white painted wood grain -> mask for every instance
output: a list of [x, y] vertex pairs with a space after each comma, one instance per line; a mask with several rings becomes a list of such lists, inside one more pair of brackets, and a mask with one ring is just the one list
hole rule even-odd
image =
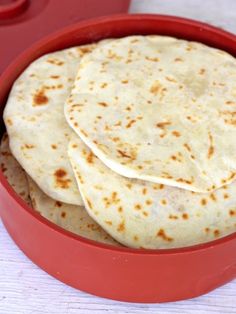
[[147, 13], [155, 13], [173, 15], [191, 18], [215, 25], [216, 26], [223, 28], [233, 33], [236, 33], [236, 0], [133, 0], [131, 6], [130, 11], [134, 13], [144, 12]]
[[[173, 303], [161, 304], [135, 304], [119, 302], [98, 298], [76, 290], [65, 285], [50, 276], [40, 269], [29, 260], [24, 255], [16, 246], [11, 239], [0, 221], [0, 314], [85, 314], [93, 312], [97, 314], [137, 314], [152, 313], [156, 314], [160, 313], [165, 314], [173, 313], [190, 314], [236, 314], [236, 280], [206, 295], [195, 299]], [[168, 14], [184, 16], [201, 20], [224, 28], [232, 32], [236, 33], [236, 1], [231, 0], [134, 0], [130, 10], [133, 12], [144, 12]]]
[[78, 291], [63, 284], [51, 277], [31, 262], [16, 246], [7, 233], [0, 221], [0, 314], [82, 314], [93, 312], [97, 314], [126, 314], [157, 313], [167, 314], [171, 313], [192, 314], [218, 313], [223, 314], [236, 314], [236, 280], [204, 296], [195, 299], [173, 303], [161, 304], [136, 304], [113, 301], [95, 297], [83, 292]]

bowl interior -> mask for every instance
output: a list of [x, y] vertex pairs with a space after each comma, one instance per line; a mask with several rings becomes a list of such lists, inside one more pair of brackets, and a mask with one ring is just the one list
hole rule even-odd
[[[56, 33], [48, 36], [36, 43], [19, 56], [4, 72], [0, 78], [1, 87], [0, 92], [0, 137], [5, 129], [2, 116], [7, 97], [12, 85], [21, 72], [34, 60], [44, 54], [57, 50], [63, 49], [74, 46], [91, 43], [106, 38], [114, 38], [132, 35], [140, 35], [151, 34], [166, 35], [189, 40], [201, 42], [210, 46], [225, 50], [236, 57], [236, 36], [222, 30], [206, 24], [191, 20], [171, 16], [155, 15], [122, 15], [99, 18], [78, 23], [74, 25], [67, 27]], [[123, 250], [131, 252], [140, 252], [144, 253], [153, 252], [170, 252], [174, 253], [179, 252], [184, 252], [187, 250], [206, 249], [210, 246], [220, 244], [236, 238], [236, 231], [235, 233], [220, 239], [203, 244], [196, 245], [186, 248], [162, 250], [144, 250], [110, 247], [115, 250]], [[58, 230], [81, 241], [85, 241], [101, 247], [108, 247], [107, 245], [88, 240], [64, 230], [40, 217], [31, 212], [35, 219], [39, 219], [50, 227]], [[0, 170], [0, 183], [4, 185], [9, 192], [9, 197], [13, 197], [19, 201], [15, 194], [6, 181]], [[23, 209], [29, 211], [28, 205], [24, 205]]]

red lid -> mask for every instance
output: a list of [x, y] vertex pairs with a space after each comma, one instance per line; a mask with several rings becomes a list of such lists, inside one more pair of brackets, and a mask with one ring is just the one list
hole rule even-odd
[[131, 0], [117, 0], [115, 1], [107, 0], [39, 0], [35, 1], [31, 0], [0, 0], [0, 41], [1, 45], [0, 56], [0, 74], [8, 64], [20, 53], [34, 42], [43, 37], [67, 25], [74, 23], [83, 19], [104, 15], [127, 12]]

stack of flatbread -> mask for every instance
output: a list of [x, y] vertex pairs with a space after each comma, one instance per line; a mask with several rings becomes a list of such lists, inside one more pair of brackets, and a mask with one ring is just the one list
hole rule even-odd
[[157, 249], [183, 247], [207, 242], [236, 232], [236, 59], [226, 52], [197, 43], [168, 37], [153, 36], [133, 36], [103, 41], [90, 45], [71, 48], [45, 55], [32, 63], [14, 83], [5, 108], [4, 116], [7, 132], [2, 139], [1, 150], [1, 168], [15, 191], [35, 210], [43, 216], [61, 227], [86, 238], [113, 245], [137, 248]]

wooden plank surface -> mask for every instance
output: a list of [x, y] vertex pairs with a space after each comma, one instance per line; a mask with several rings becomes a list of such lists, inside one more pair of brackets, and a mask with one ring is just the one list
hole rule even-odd
[[[31, 262], [17, 247], [11, 240], [0, 220], [0, 314], [85, 314], [93, 312], [97, 314], [121, 314], [161, 313], [166, 314], [170, 313], [193, 314], [217, 313], [221, 314], [236, 313], [236, 280], [206, 295], [195, 299], [173, 303], [161, 304], [135, 304], [119, 302], [98, 298], [71, 288], [61, 283], [44, 272]], [[146, 12], [168, 14], [183, 16], [201, 20], [226, 29], [236, 34], [236, 1], [232, 0], [207, 0], [203, 1], [197, 0], [133, 0], [131, 8], [131, 12]]]

